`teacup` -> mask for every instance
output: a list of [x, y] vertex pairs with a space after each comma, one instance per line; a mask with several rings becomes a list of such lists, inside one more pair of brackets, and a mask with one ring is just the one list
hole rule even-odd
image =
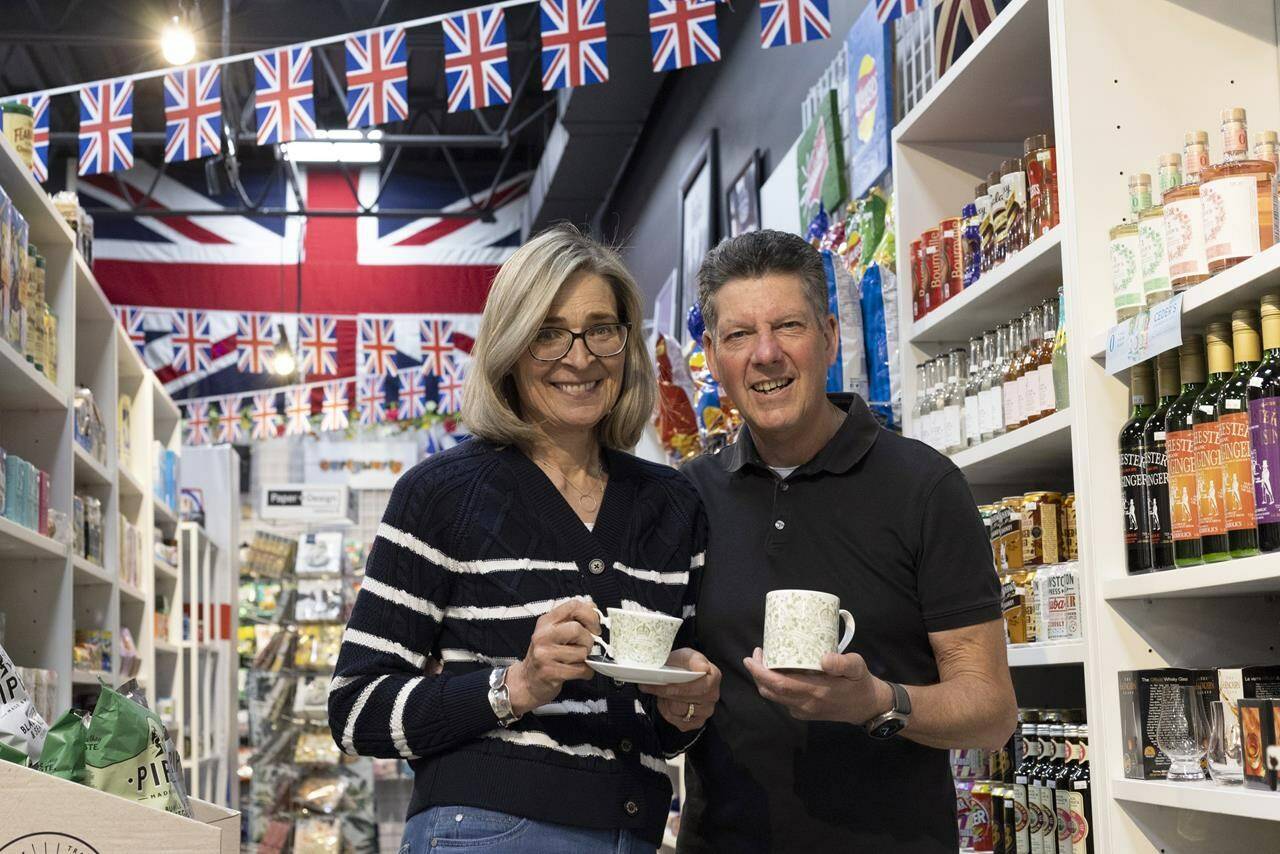
[[[833, 594], [809, 590], [775, 590], [766, 594], [763, 651], [765, 666], [771, 669], [821, 670], [821, 659], [825, 653], [843, 652], [852, 640], [855, 628], [854, 618], [848, 611], [840, 608], [839, 598]], [[841, 622], [845, 624], [843, 635], [839, 633]]]
[[679, 629], [683, 622], [680, 618], [656, 612], [615, 608], [608, 608], [608, 616], [595, 609], [602, 625], [609, 630], [609, 641], [593, 635], [595, 641], [613, 661], [619, 664], [658, 669], [666, 664]]

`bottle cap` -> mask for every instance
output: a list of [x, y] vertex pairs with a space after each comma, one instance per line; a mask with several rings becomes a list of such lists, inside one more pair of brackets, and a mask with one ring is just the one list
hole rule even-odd
[[1128, 184], [1130, 188], [1146, 185], [1149, 188], [1152, 182], [1150, 174], [1146, 173], [1135, 173], [1129, 177]]
[[1257, 321], [1259, 316], [1259, 312], [1251, 308], [1243, 308], [1232, 311], [1232, 328], [1234, 329], [1241, 325], [1250, 326], [1256, 326]]
[[1001, 176], [1017, 173], [1022, 171], [1022, 162], [1021, 158], [1011, 158], [1002, 162], [1001, 167]]
[[1236, 107], [1222, 110], [1221, 115], [1221, 120], [1223, 123], [1234, 122], [1242, 122], [1246, 121], [1246, 108]]
[[975, 198], [986, 196], [989, 190], [989, 186], [985, 181], [976, 186], [974, 192]]
[[988, 173], [987, 180], [987, 184], [990, 186], [994, 186], [1001, 183], [1001, 173], [998, 171], [993, 171]]
[[1157, 364], [1159, 395], [1163, 397], [1169, 397], [1177, 395], [1181, 386], [1180, 367], [1180, 356], [1178, 350], [1173, 349], [1161, 353], [1156, 357]]
[[1208, 132], [1203, 130], [1187, 132], [1184, 137], [1184, 146], [1199, 145], [1208, 145]]
[[1213, 344], [1215, 340], [1224, 341], [1229, 340], [1231, 329], [1231, 325], [1225, 321], [1215, 321], [1207, 325], [1206, 332], [1206, 340], [1207, 344]]
[[1178, 153], [1169, 153], [1158, 156], [1158, 165], [1162, 167], [1172, 166], [1180, 168], [1182, 163], [1182, 156]]
[[1260, 315], [1264, 316], [1280, 314], [1280, 293], [1270, 293], [1265, 295], [1261, 299]]
[[1254, 142], [1255, 146], [1261, 144], [1276, 144], [1278, 140], [1277, 132], [1268, 130], [1255, 133], [1254, 138]]

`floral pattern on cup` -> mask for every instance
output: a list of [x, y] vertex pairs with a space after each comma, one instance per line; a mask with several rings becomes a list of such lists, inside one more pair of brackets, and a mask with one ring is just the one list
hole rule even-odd
[[[763, 648], [765, 666], [771, 669], [821, 670], [821, 658], [827, 652], [844, 652], [854, 635], [854, 619], [849, 612], [841, 609], [838, 597], [832, 594], [806, 590], [776, 590], [766, 594]], [[839, 634], [842, 619], [845, 623], [844, 637]]]
[[609, 629], [608, 642], [599, 637], [595, 638], [609, 657], [619, 664], [655, 668], [664, 666], [668, 659], [678, 631], [683, 621], [678, 618], [658, 612], [609, 608], [607, 616], [600, 614], [602, 625]]

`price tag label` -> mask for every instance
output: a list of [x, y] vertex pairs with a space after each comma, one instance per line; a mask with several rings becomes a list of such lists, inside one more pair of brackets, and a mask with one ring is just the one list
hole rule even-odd
[[1111, 375], [1127, 369], [1140, 362], [1153, 358], [1160, 353], [1176, 348], [1182, 343], [1180, 318], [1182, 311], [1183, 294], [1178, 294], [1131, 318], [1112, 327], [1109, 334], [1104, 368]]

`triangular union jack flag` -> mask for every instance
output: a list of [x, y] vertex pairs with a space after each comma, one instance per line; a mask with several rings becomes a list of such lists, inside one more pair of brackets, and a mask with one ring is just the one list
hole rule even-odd
[[222, 146], [222, 112], [220, 82], [220, 66], [212, 62], [165, 74], [164, 82], [166, 141], [164, 157], [166, 163], [196, 159], [220, 153]]
[[184, 405], [187, 432], [186, 439], [186, 445], [196, 445], [209, 444], [211, 440], [210, 425], [210, 416], [207, 402], [199, 401], [194, 401]]
[[349, 424], [348, 382], [343, 381], [325, 383], [323, 387], [322, 414], [321, 431], [335, 431], [346, 430]]
[[384, 375], [359, 377], [357, 383], [357, 407], [359, 423], [366, 426], [381, 423], [386, 420], [386, 409], [387, 397]]
[[437, 389], [439, 403], [439, 411], [443, 413], [456, 413], [461, 412], [464, 383], [463, 384], [462, 367], [449, 367], [440, 377]]
[[718, 43], [715, 0], [649, 0], [653, 71], [668, 71], [720, 60], [720, 50]]
[[442, 22], [445, 47], [445, 70], [449, 112], [476, 109], [510, 102], [511, 92], [504, 13], [502, 9], [470, 11], [444, 18]]
[[237, 348], [239, 353], [238, 368], [241, 372], [254, 373], [266, 373], [270, 371], [270, 366], [274, 351], [274, 332], [271, 315], [266, 314], [250, 313], [237, 316]]
[[48, 155], [50, 138], [49, 95], [36, 94], [17, 98], [18, 102], [30, 107], [33, 112], [33, 154], [32, 171], [37, 182], [44, 183], [48, 178]]
[[83, 176], [131, 169], [134, 161], [132, 142], [133, 96], [133, 82], [128, 80], [111, 83], [93, 84], [80, 88], [80, 118], [78, 175]]
[[877, 19], [879, 23], [885, 24], [906, 14], [911, 14], [924, 5], [928, 0], [877, 0]]
[[608, 74], [604, 0], [541, 0], [542, 84], [544, 91], [607, 82]]
[[345, 41], [348, 94], [348, 127], [353, 129], [380, 125], [391, 121], [404, 120], [407, 116], [407, 51], [404, 27], [390, 27], [350, 36]]
[[322, 316], [303, 316], [298, 319], [299, 353], [302, 373], [307, 376], [316, 375], [333, 376], [339, 374], [339, 343], [337, 330], [339, 321], [335, 318]]
[[264, 145], [285, 142], [295, 139], [309, 139], [315, 136], [316, 126], [314, 107], [314, 91], [311, 49], [305, 46], [256, 54], [254, 58], [256, 86], [256, 113], [258, 128], [257, 144]]
[[312, 425], [310, 420], [313, 410], [311, 388], [304, 386], [290, 388], [286, 393], [286, 435], [304, 435], [312, 432]]
[[826, 39], [831, 36], [831, 25], [828, 0], [761, 0], [761, 44], [763, 48], [772, 48]]
[[243, 398], [239, 395], [230, 395], [220, 398], [217, 402], [219, 413], [219, 419], [217, 437], [216, 441], [220, 443], [233, 444], [240, 442], [244, 439], [244, 431], [241, 416]]
[[396, 374], [397, 366], [394, 358], [396, 351], [395, 342], [394, 321], [374, 318], [361, 318], [360, 323], [358, 348], [359, 354], [360, 374], [383, 376]]
[[252, 423], [252, 438], [257, 439], [276, 438], [279, 434], [279, 419], [276, 400], [277, 396], [275, 392], [253, 394], [250, 415]]

